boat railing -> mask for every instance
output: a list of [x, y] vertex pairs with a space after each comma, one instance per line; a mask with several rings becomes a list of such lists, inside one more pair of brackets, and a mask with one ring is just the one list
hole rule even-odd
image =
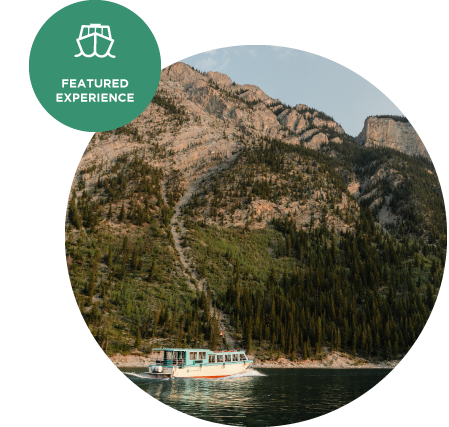
[[165, 366], [172, 365], [177, 366], [181, 366], [185, 365], [185, 359], [183, 358], [176, 358], [172, 359], [156, 360], [155, 363], [156, 365]]

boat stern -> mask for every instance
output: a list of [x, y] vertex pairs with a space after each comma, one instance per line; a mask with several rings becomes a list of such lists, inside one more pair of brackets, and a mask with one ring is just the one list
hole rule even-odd
[[173, 376], [174, 367], [170, 367], [158, 365], [149, 365], [149, 374], [150, 378], [155, 379], [172, 378]]

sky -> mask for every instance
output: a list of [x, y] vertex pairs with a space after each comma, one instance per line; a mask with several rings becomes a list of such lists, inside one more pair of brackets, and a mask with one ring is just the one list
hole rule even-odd
[[237, 46], [209, 51], [187, 58], [182, 61], [202, 71], [218, 71], [227, 75], [238, 84], [252, 84], [258, 86], [269, 96], [291, 106], [303, 104], [321, 111], [334, 118], [345, 130], [349, 135], [356, 136], [361, 132], [365, 118], [371, 115], [387, 114], [402, 115], [401, 111], [380, 91], [365, 79], [345, 67], [318, 55], [294, 49], [270, 46]]

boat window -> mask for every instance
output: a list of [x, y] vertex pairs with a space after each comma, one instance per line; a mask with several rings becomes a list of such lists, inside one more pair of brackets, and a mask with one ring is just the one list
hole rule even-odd
[[217, 363], [223, 362], [223, 355], [217, 355]]
[[209, 355], [209, 363], [215, 363], [215, 356], [213, 355]]
[[185, 352], [178, 351], [176, 352], [174, 352], [174, 358], [177, 359], [182, 359], [184, 358], [184, 354], [183, 353]]
[[243, 361], [247, 360], [246, 356], [244, 355], [246, 354], [240, 354], [240, 360]]
[[207, 359], [206, 358], [206, 352], [199, 352], [199, 354], [198, 359], [203, 360]]
[[173, 353], [171, 352], [165, 352], [165, 358], [168, 360], [172, 360]]
[[238, 355], [237, 354], [233, 354], [232, 356], [232, 360], [234, 361], [238, 361]]
[[227, 362], [231, 362], [231, 355], [225, 355], [225, 361]]
[[190, 360], [195, 360], [197, 357], [197, 352], [190, 352]]

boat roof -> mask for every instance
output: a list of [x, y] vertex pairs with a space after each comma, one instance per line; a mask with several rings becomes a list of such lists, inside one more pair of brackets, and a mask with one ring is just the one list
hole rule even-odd
[[200, 351], [205, 352], [203, 351], [214, 353], [245, 353], [245, 350], [217, 350], [215, 351], [207, 349], [191, 348], [156, 348], [152, 350], [155, 351], [181, 351], [200, 352]]

